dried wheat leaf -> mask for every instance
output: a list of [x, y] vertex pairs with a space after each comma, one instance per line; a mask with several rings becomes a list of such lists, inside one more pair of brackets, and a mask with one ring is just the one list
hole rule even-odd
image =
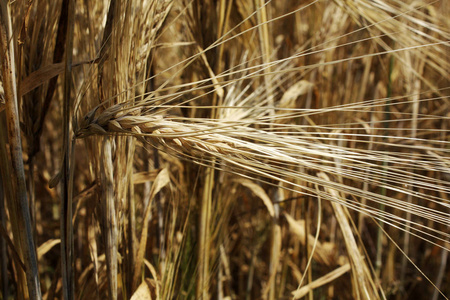
[[150, 198], [144, 213], [143, 222], [143, 227], [141, 231], [141, 239], [139, 244], [139, 248], [137, 253], [135, 270], [133, 278], [133, 283], [136, 284], [139, 278], [142, 271], [141, 269], [144, 261], [144, 256], [147, 243], [149, 223], [151, 212], [152, 203], [155, 196], [161, 189], [170, 183], [170, 177], [168, 169], [164, 167], [158, 174], [152, 186], [149, 198]]
[[92, 261], [92, 266], [94, 274], [94, 281], [98, 287], [99, 279], [99, 261], [96, 236], [99, 234], [96, 232], [97, 226], [96, 221], [93, 215], [91, 221], [91, 226], [88, 227], [87, 232], [87, 236], [89, 249], [89, 253]]
[[289, 227], [293, 233], [299, 237], [299, 241], [303, 244], [305, 243], [305, 224], [304, 220], [296, 220], [288, 214], [286, 213], [284, 214], [288, 222], [289, 226]]
[[157, 299], [156, 296], [155, 289], [156, 291], [156, 285], [154, 281], [154, 280], [149, 279], [145, 279], [140, 285], [130, 299], [131, 300], [148, 300]]
[[[329, 266], [332, 265], [335, 260], [334, 257], [334, 245], [330, 243], [325, 243], [325, 245], [320, 242], [321, 241], [316, 241], [313, 235], [309, 233], [308, 238], [308, 246], [311, 251], [315, 242], [316, 244], [315, 252], [313, 253], [313, 257], [318, 263]], [[300, 243], [303, 245], [305, 244], [305, 220], [296, 220], [291, 216], [285, 212], [286, 221], [287, 220], [289, 225], [289, 229], [298, 237]]]
[[350, 264], [346, 264], [336, 269], [322, 277], [312, 282], [296, 291], [292, 292], [294, 299], [298, 299], [303, 297], [307, 294], [315, 289], [333, 281], [334, 280], [338, 278], [347, 272], [351, 269]]
[[27, 186], [23, 160], [22, 139], [21, 135], [19, 109], [19, 97], [16, 84], [17, 77], [15, 53], [17, 52], [16, 43], [12, 42], [14, 39], [11, 10], [10, 4], [3, 0], [0, 4], [0, 61], [1, 78], [5, 95], [5, 112], [7, 123], [7, 131], [10, 153], [11, 167], [11, 178], [7, 179], [12, 181], [13, 193], [14, 198], [10, 200], [10, 204], [17, 207], [11, 218], [19, 221], [13, 222], [15, 234], [20, 231], [19, 239], [21, 252], [26, 269], [26, 282], [22, 280], [24, 275], [19, 275], [20, 279], [19, 286], [25, 287], [26, 284], [27, 294], [26, 298], [37, 299], [41, 298], [41, 289], [40, 285], [38, 264], [36, 254], [36, 247], [31, 226], [32, 222], [30, 217], [29, 202], [27, 194]]
[[154, 186], [153, 184], [152, 189], [150, 194], [150, 198], [153, 199], [156, 194], [164, 187], [170, 183], [170, 177], [169, 172], [167, 168], [164, 168], [159, 172], [154, 181]]
[[247, 179], [242, 179], [238, 181], [241, 185], [242, 185], [248, 188], [258, 197], [262, 200], [268, 211], [271, 217], [275, 217], [275, 211], [274, 206], [271, 200], [262, 187]]
[[282, 108], [293, 108], [297, 107], [296, 102], [296, 101], [300, 96], [305, 95], [312, 91], [314, 84], [313, 84], [306, 80], [300, 80], [300, 81], [291, 86], [283, 95], [280, 101], [279, 106]]
[[[144, 263], [150, 272], [150, 273], [154, 279], [152, 279], [152, 280], [155, 285], [156, 295], [160, 295], [161, 289], [161, 281], [160, 276], [159, 276], [157, 271], [153, 265], [146, 259], [144, 259]], [[160, 298], [158, 297], [157, 297], [158, 299]]]
[[76, 207], [72, 218], [72, 222], [74, 225], [77, 218], [77, 217], [82, 206], [86, 201], [87, 199], [91, 198], [94, 194], [99, 192], [100, 188], [100, 186], [96, 183], [98, 182], [93, 182], [91, 185], [82, 191], [73, 199], [73, 203], [76, 203]]
[[274, 224], [272, 230], [272, 235], [270, 261], [270, 268], [271, 270], [269, 278], [264, 287], [262, 291], [263, 298], [265, 299], [268, 294], [273, 287], [273, 284], [276, 284], [275, 280], [278, 272], [278, 267], [280, 263], [282, 243], [281, 228], [280, 224]]
[[214, 85], [215, 90], [219, 98], [222, 99], [224, 96], [224, 90], [221, 86], [215, 74], [210, 65], [203, 49], [202, 50], [200, 46], [197, 46], [199, 52], [206, 68], [207, 68], [209, 74]]
[[[25, 78], [21, 81], [19, 95], [22, 96], [26, 94], [45, 83], [47, 81], [63, 73], [64, 71], [64, 62], [60, 63], [56, 63], [47, 65], [38, 69], [30, 74]], [[92, 63], [89, 61], [82, 61], [84, 62], [74, 63], [73, 67], [79, 66], [85, 64]]]
[[40, 68], [22, 80], [20, 87], [20, 96], [22, 96], [33, 90], [52, 78], [59, 75], [64, 72], [64, 63], [54, 63], [56, 64], [51, 64]]
[[60, 171], [54, 175], [49, 181], [49, 187], [52, 188], [56, 187], [56, 186], [60, 181], [62, 177], [62, 173]]
[[26, 267], [22, 261], [22, 260], [13, 242], [8, 235], [8, 234], [5, 228], [4, 228], [3, 224], [0, 223], [0, 235], [7, 243], [10, 249], [12, 254], [12, 258], [19, 264], [23, 271], [26, 271]]
[[[356, 289], [365, 300], [368, 296], [370, 299], [377, 298], [378, 295], [374, 278], [372, 278], [372, 274], [366, 260], [360, 252], [356, 239], [353, 233], [352, 228], [348, 219], [348, 213], [346, 207], [334, 201], [330, 201], [343, 236], [352, 267], [352, 269], [355, 279], [355, 283], [359, 289]], [[345, 198], [340, 196], [339, 192], [329, 187], [325, 187], [325, 189], [333, 198], [338, 199]], [[318, 177], [330, 182], [328, 175], [322, 172], [318, 172]]]
[[134, 173], [132, 179], [134, 184], [139, 184], [147, 182], [151, 182], [154, 181], [157, 175], [160, 171], [162, 169], [156, 169], [158, 170], [154, 170], [143, 172]]
[[49, 240], [48, 240], [39, 246], [37, 250], [37, 257], [39, 261], [42, 257], [44, 255], [49, 251], [56, 245], [60, 243], [60, 239], [51, 239]]

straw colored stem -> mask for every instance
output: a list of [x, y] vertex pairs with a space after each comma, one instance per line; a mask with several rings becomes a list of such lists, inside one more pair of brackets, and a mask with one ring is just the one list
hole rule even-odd
[[211, 167], [205, 170], [206, 174], [205, 175], [204, 186], [200, 211], [199, 234], [198, 261], [198, 271], [197, 284], [196, 299], [209, 299], [208, 283], [210, 278], [209, 269], [210, 245], [210, 227], [212, 203], [212, 191], [214, 184], [214, 171]]
[[[8, 257], [7, 252], [6, 238], [0, 236], [0, 268], [1, 274], [7, 274]], [[3, 182], [3, 178], [1, 172], [0, 173], [0, 225], [2, 229], [6, 227], [6, 212], [4, 198]], [[9, 299], [9, 294], [8, 287], [9, 281], [7, 276], [2, 275], [1, 282], [1, 291], [4, 299]]]
[[[25, 268], [22, 261], [21, 238], [21, 230], [20, 217], [14, 195], [14, 190], [13, 183], [9, 180], [1, 182], [5, 188], [5, 192], [7, 207], [9, 211], [10, 220], [13, 234], [14, 244], [12, 248], [17, 255], [17, 259], [13, 260], [14, 264], [13, 266], [16, 271], [16, 280], [18, 291], [18, 295], [27, 296], [27, 284], [25, 274]], [[0, 130], [0, 160], [6, 163], [3, 163], [0, 168], [3, 179], [12, 177], [11, 172], [12, 166], [6, 148], [6, 138], [4, 130]], [[1, 113], [0, 118], [0, 123], [4, 123], [5, 116]]]
[[68, 12], [68, 21], [66, 39], [66, 49], [64, 77], [63, 122], [63, 154], [61, 176], [61, 213], [60, 217], [61, 239], [61, 264], [63, 281], [63, 298], [69, 300], [74, 299], [75, 296], [73, 250], [73, 235], [72, 212], [72, 200], [70, 174], [70, 156], [71, 152], [70, 131], [71, 97], [72, 67], [74, 28], [75, 0], [68, 0], [67, 6]]
[[20, 236], [22, 252], [24, 257], [24, 262], [27, 268], [26, 274], [29, 297], [32, 299], [41, 299], [41, 294], [35, 247], [31, 225], [31, 221], [27, 196], [26, 182], [22, 154], [21, 135], [19, 122], [18, 103], [18, 96], [16, 82], [16, 77], [14, 53], [14, 42], [11, 27], [11, 20], [9, 10], [9, 5], [3, 0], [0, 5], [0, 44], [1, 50], [3, 85], [5, 93], [6, 114], [8, 131], [8, 135], [12, 167], [12, 178], [14, 189], [15, 188], [13, 204], [17, 206], [17, 215], [22, 233]]
[[109, 295], [109, 299], [113, 300], [117, 300], [117, 290], [118, 284], [117, 280], [118, 268], [117, 254], [118, 246], [118, 230], [117, 226], [114, 191], [114, 181], [111, 139], [112, 138], [106, 137], [104, 141], [103, 148], [102, 167], [104, 171], [102, 174], [102, 186], [104, 198], [102, 200], [103, 209], [105, 217], [104, 223], [107, 266], [108, 270]]

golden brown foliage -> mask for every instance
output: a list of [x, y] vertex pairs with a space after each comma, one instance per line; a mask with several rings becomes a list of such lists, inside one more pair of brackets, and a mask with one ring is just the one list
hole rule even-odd
[[450, 216], [449, 55], [450, 40], [449, 7], [446, 1], [351, 0], [315, 1], [136, 0], [84, 1], [67, 0], [47, 1], [2, 1], [0, 37], [1, 55], [0, 144], [1, 290], [3, 299], [19, 298], [46, 299], [284, 299], [305, 297], [309, 299], [435, 299], [450, 294], [448, 261]]

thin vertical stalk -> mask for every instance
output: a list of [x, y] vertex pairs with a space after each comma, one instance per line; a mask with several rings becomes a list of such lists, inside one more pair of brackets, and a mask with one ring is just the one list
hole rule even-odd
[[103, 35], [100, 53], [98, 59], [98, 82], [100, 90], [102, 87], [103, 73], [104, 63], [107, 58], [112, 41], [111, 36], [114, 22], [116, 6], [116, 0], [111, 0], [108, 11], [107, 18]]
[[199, 235], [198, 270], [196, 298], [205, 300], [209, 299], [208, 286], [209, 275], [210, 239], [210, 224], [212, 200], [212, 191], [214, 183], [214, 169], [208, 167], [205, 171], [205, 184], [202, 197], [201, 208]]
[[[271, 58], [272, 44], [269, 32], [269, 24], [267, 23], [269, 18], [267, 8], [267, 3], [263, 0], [254, 0], [255, 6], [257, 13], [256, 13], [258, 24], [262, 24], [258, 26], [259, 40], [261, 49], [262, 57], [262, 64], [268, 67], [263, 68], [264, 78], [264, 83], [266, 90], [267, 94], [267, 98], [268, 110], [269, 115], [275, 115], [274, 105], [274, 101], [273, 88], [270, 78], [272, 70], [271, 66]], [[280, 205], [275, 203], [274, 206], [277, 207]]]
[[1, 1], [0, 8], [0, 50], [4, 92], [5, 92], [5, 108], [7, 121], [8, 135], [12, 168], [11, 172], [14, 190], [14, 197], [15, 201], [11, 201], [14, 206], [17, 206], [18, 220], [22, 234], [20, 234], [21, 248], [26, 269], [26, 275], [28, 288], [28, 292], [30, 299], [41, 299], [41, 294], [37, 261], [36, 252], [31, 225], [31, 220], [27, 195], [26, 183], [22, 153], [21, 136], [19, 120], [18, 103], [18, 95], [16, 83], [15, 53], [9, 7], [6, 1]]
[[[380, 277], [381, 270], [382, 264], [382, 258], [383, 248], [382, 241], [384, 233], [383, 232], [384, 223], [380, 221], [377, 236], [377, 248], [375, 266], [375, 271], [377, 276]], [[387, 92], [387, 99], [391, 98], [392, 90], [392, 77], [394, 62], [394, 56], [391, 56], [389, 63], [388, 85]], [[384, 113], [385, 111], [384, 125], [386, 130], [389, 126], [389, 122], [386, 122], [391, 119], [390, 112], [390, 99], [386, 103]], [[387, 174], [388, 172], [388, 162], [383, 160], [383, 172]], [[386, 188], [382, 187], [380, 192], [383, 197], [386, 196]], [[382, 213], [385, 209], [385, 205], [381, 203], [379, 208]], [[384, 177], [382, 185], [385, 186], [384, 182], [385, 178]], [[386, 131], [385, 135], [387, 136], [388, 134]]]
[[71, 151], [70, 132], [71, 95], [71, 85], [73, 46], [74, 26], [75, 0], [69, 0], [68, 7], [68, 15], [66, 41], [66, 45], [64, 79], [63, 117], [63, 155], [62, 168], [61, 203], [60, 223], [61, 231], [61, 264], [63, 281], [63, 295], [64, 299], [74, 299], [74, 285], [73, 262], [73, 235], [72, 212], [72, 198], [70, 184], [70, 155]]
[[[275, 300], [276, 284], [276, 276], [279, 263], [279, 257], [281, 246], [281, 229], [279, 219], [279, 213], [280, 209], [278, 196], [278, 192], [277, 190], [273, 201], [276, 214], [273, 219], [273, 225], [272, 229], [270, 263], [270, 275], [268, 285], [263, 293], [265, 297], [268, 291], [268, 299]], [[269, 25], [267, 23], [269, 18], [267, 4], [264, 0], [254, 0], [254, 4], [257, 11], [256, 13], [258, 25], [259, 23], [258, 29], [259, 39], [262, 56], [262, 61], [264, 65], [269, 66], [271, 61], [271, 57], [272, 45]], [[264, 76], [264, 84], [267, 92], [268, 102], [268, 111], [270, 115], [275, 115], [274, 106], [274, 97], [272, 84], [270, 79], [271, 67], [263, 68]]]
[[[21, 247], [21, 228], [18, 210], [19, 209], [14, 197], [14, 191], [13, 183], [9, 180], [3, 182], [4, 191], [4, 195], [6, 198], [7, 207], [9, 211], [9, 220], [11, 224], [11, 228], [13, 233], [14, 244], [12, 248], [16, 251], [18, 259], [12, 260], [16, 278], [15, 279], [17, 287], [17, 295], [19, 299], [25, 298], [27, 294], [27, 285], [24, 266], [22, 269], [23, 263], [18, 263], [21, 262], [23, 257]], [[12, 166], [6, 150], [6, 142], [7, 138], [3, 129], [6, 128], [5, 116], [2, 112], [0, 115], [0, 161], [4, 162], [0, 166], [0, 170], [3, 178], [10, 178]]]
[[[8, 280], [7, 272], [8, 258], [7, 252], [6, 241], [4, 237], [0, 237], [0, 261], [1, 283], [1, 291], [4, 299], [9, 299]], [[4, 202], [3, 178], [0, 171], [0, 220], [2, 228], [6, 228], [6, 214]]]
[[224, 270], [223, 264], [220, 262], [218, 266], [217, 287], [217, 299], [220, 300], [224, 300], [223, 285], [224, 278], [223, 274]]
[[251, 298], [251, 294], [253, 286], [254, 281], [254, 277], [255, 267], [257, 256], [257, 250], [253, 249], [252, 251], [251, 260], [248, 273], [248, 277], [246, 286], [245, 295], [245, 300], [250, 300]]
[[[28, 198], [30, 210], [30, 213], [33, 231], [33, 238], [36, 239], [37, 238], [36, 225], [36, 208], [35, 197], [34, 174], [34, 160], [32, 156], [30, 156], [28, 162], [29, 169], [28, 172], [28, 176], [26, 176], [28, 191]], [[23, 53], [24, 49], [24, 45], [26, 38], [29, 19], [30, 10], [32, 6], [32, 1], [28, 1], [27, 7], [23, 16], [23, 21], [20, 32], [18, 38], [17, 61], [19, 66], [23, 66], [25, 65], [24, 57]], [[17, 70], [17, 78], [22, 78], [22, 69], [19, 67]], [[17, 90], [20, 90], [20, 79], [17, 83]]]
[[106, 137], [103, 144], [102, 171], [102, 176], [101, 180], [103, 192], [102, 193], [103, 197], [102, 201], [103, 209], [103, 214], [105, 217], [104, 224], [106, 244], [106, 256], [108, 271], [109, 295], [109, 299], [113, 300], [117, 300], [117, 289], [118, 285], [117, 278], [118, 271], [117, 254], [118, 247], [117, 234], [118, 230], [117, 225], [115, 206], [114, 183], [114, 169], [113, 164], [111, 138]]
[[434, 300], [438, 300], [440, 293], [439, 289], [441, 287], [445, 277], [445, 270], [447, 265], [448, 255], [448, 251], [445, 249], [441, 249], [441, 261], [439, 269], [437, 273], [437, 277], [435, 281], [435, 284], [438, 288], [433, 291], [433, 295], [431, 299]]
[[264, 0], [254, 0], [257, 11], [256, 15], [259, 26], [258, 25], [258, 30], [262, 55], [263, 64], [269, 67], [264, 67], [263, 71], [266, 76], [264, 76], [264, 80], [267, 92], [268, 92], [268, 104], [270, 108], [269, 112], [273, 115], [275, 112], [273, 108], [274, 104], [274, 100], [272, 84], [268, 76], [271, 72], [270, 64], [271, 50], [271, 42], [269, 32], [268, 18], [267, 5]]
[[35, 166], [33, 157], [30, 157], [28, 164], [29, 168], [28, 173], [28, 179], [27, 177], [29, 193], [30, 213], [33, 231], [33, 235], [34, 239], [37, 239], [36, 222], [36, 197], [35, 192], [34, 171], [34, 166]]
[[[308, 237], [310, 234], [310, 228], [311, 224], [310, 216], [311, 206], [311, 202], [307, 200], [305, 203], [306, 209], [304, 210], [305, 216], [305, 257], [309, 258], [309, 257], [313, 255], [313, 250], [310, 251], [309, 247], [310, 247], [308, 239]], [[306, 279], [307, 277], [307, 283], [311, 283], [312, 281], [312, 267], [309, 263], [309, 261], [308, 261], [305, 272], [307, 273], [305, 277]], [[312, 300], [313, 300], [313, 291], [310, 291], [307, 296], [307, 299]], [[318, 200], [319, 204], [320, 202], [320, 197]], [[311, 245], [312, 247], [315, 245]]]
[[[125, 290], [124, 297], [128, 299], [132, 293], [133, 279], [133, 275], [135, 263], [136, 255], [136, 213], [134, 189], [134, 183], [132, 179], [133, 171], [133, 161], [134, 155], [128, 154], [127, 168], [128, 184], [128, 195], [127, 199], [128, 203], [127, 212], [127, 217], [128, 221], [124, 230], [124, 235], [126, 235], [126, 248], [127, 250], [124, 256], [124, 266], [126, 277], [121, 279], [124, 283], [123, 290]], [[135, 153], [135, 143], [132, 137], [127, 138], [127, 153]]]
[[[441, 249], [440, 267], [437, 273], [435, 283], [437, 288], [433, 292], [432, 300], [438, 300], [438, 298], [440, 294], [440, 290], [443, 282], [445, 278], [445, 273], [448, 261], [448, 257], [449, 251], [446, 249]], [[442, 127], [443, 130], [441, 134], [441, 139], [444, 140], [449, 140], [448, 136], [447, 138], [447, 133], [449, 129], [448, 126], [450, 124], [444, 122], [443, 129]], [[449, 245], [450, 241], [450, 239], [447, 239], [447, 245]], [[445, 198], [447, 200], [449, 199], [444, 196], [442, 198]], [[443, 149], [446, 146], [442, 145]], [[450, 80], [448, 80], [448, 83], [450, 83]]]
[[[102, 186], [104, 198], [103, 201], [104, 227], [106, 250], [107, 273], [109, 294], [109, 299], [117, 299], [118, 277], [118, 263], [117, 259], [118, 241], [118, 227], [115, 212], [115, 203], [116, 199], [114, 189], [114, 180], [113, 176], [114, 168], [112, 142], [108, 137], [103, 144], [102, 170], [101, 174], [102, 178]], [[119, 3], [115, 0], [111, 0], [109, 5], [105, 27], [103, 34], [101, 48], [98, 60], [98, 85], [101, 101], [108, 91], [104, 90], [105, 85], [103, 79], [105, 62], [110, 54], [110, 49], [113, 42], [112, 36]]]
[[[165, 249], [165, 245], [164, 218], [164, 211], [162, 201], [161, 193], [158, 193], [155, 197], [155, 202], [157, 207], [158, 229], [158, 235], [160, 251], [159, 255], [160, 257], [160, 271], [162, 276], [164, 275], [165, 265], [166, 253]], [[154, 149], [154, 165], [155, 169], [160, 169], [159, 158], [159, 154], [158, 149]]]
[[[367, 59], [365, 62], [365, 66], [363, 75], [361, 88], [359, 92], [359, 95], [357, 99], [364, 99], [371, 69], [372, 57], [367, 57]], [[370, 153], [373, 149], [374, 145], [374, 138], [373, 136], [375, 127], [372, 109], [368, 114], [368, 118], [371, 122], [368, 122], [369, 128], [369, 138], [368, 149]], [[363, 190], [366, 194], [369, 190], [369, 179], [371, 175], [370, 167], [369, 169], [365, 171], [365, 180], [363, 180]], [[358, 226], [359, 234], [362, 235], [364, 228], [364, 219], [365, 215], [361, 213], [358, 216]], [[366, 197], [361, 197], [361, 206], [365, 206], [367, 202]]]
[[[40, 149], [40, 139], [42, 134], [43, 128], [43, 124], [50, 107], [51, 101], [56, 90], [57, 85], [57, 81], [59, 76], [57, 75], [49, 80], [49, 81], [44, 101], [42, 105], [42, 113], [38, 116], [33, 133], [33, 143], [34, 145], [33, 150], [30, 154], [29, 152], [29, 156], [30, 162]], [[61, 63], [64, 57], [65, 43], [67, 31], [68, 13], [69, 0], [63, 0], [61, 4], [60, 14], [58, 23], [56, 40], [54, 48], [53, 57], [53, 63]]]
[[[403, 292], [404, 288], [404, 284], [406, 276], [406, 269], [408, 262], [406, 257], [409, 257], [410, 231], [411, 212], [408, 210], [406, 213], [405, 220], [406, 218], [403, 240], [403, 247], [405, 254], [402, 258], [401, 264], [400, 279], [400, 285]], [[412, 107], [411, 138], [416, 140], [417, 136], [418, 122], [418, 117], [420, 106], [419, 95], [421, 87], [421, 82], [419, 78], [415, 78], [413, 84], [412, 103], [413, 101]], [[409, 175], [410, 178], [410, 182], [414, 182], [415, 180], [414, 168], [412, 168]], [[413, 197], [411, 192], [407, 197], [407, 202], [409, 206], [413, 201]], [[424, 64], [423, 63], [417, 68], [417, 71], [420, 75], [423, 71]], [[413, 153], [411, 153], [412, 160], [414, 158]], [[412, 192], [414, 188], [411, 186], [410, 188]]]
[[270, 255], [269, 274], [270, 272], [269, 278], [267, 282], [267, 287], [263, 291], [263, 298], [266, 298], [272, 300], [276, 299], [277, 284], [276, 280], [280, 258], [281, 246], [282, 241], [281, 236], [281, 229], [279, 217], [280, 207], [279, 208], [280, 198], [279, 190], [282, 187], [278, 187], [280, 188], [275, 189], [272, 202], [274, 203], [274, 216], [272, 217], [271, 240], [271, 248]]

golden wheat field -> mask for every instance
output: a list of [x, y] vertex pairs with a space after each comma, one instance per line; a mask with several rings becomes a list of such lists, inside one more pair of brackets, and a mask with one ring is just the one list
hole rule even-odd
[[450, 1], [446, 0], [111, 0], [93, 1], [85, 0], [2, 0], [0, 6], [1, 83], [0, 88], [0, 299], [309, 299], [449, 299], [450, 290]]

